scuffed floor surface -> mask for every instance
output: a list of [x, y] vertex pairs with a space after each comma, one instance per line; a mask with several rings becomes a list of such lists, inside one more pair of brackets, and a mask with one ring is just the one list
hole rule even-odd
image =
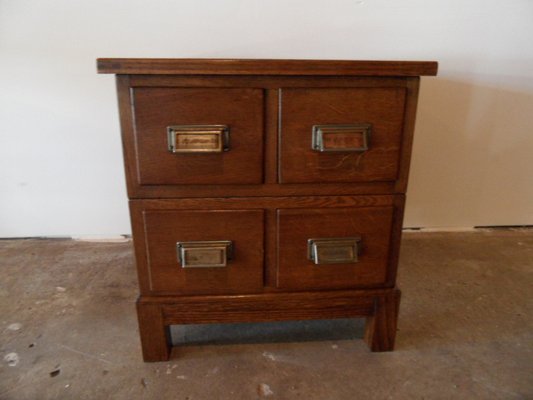
[[0, 399], [380, 399], [533, 399], [533, 317], [532, 312], [533, 230], [496, 230], [471, 233], [405, 233], [402, 245], [399, 285], [403, 291], [396, 351], [391, 353], [370, 353], [362, 340], [362, 320], [177, 327], [172, 328], [174, 340], [182, 345], [174, 349], [171, 362], [148, 364], [142, 363], [134, 307], [137, 289], [131, 243], [90, 243], [65, 240], [0, 240]]

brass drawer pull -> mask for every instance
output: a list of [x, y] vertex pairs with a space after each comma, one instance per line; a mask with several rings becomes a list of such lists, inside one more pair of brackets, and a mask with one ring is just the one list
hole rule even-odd
[[174, 125], [167, 127], [168, 149], [171, 153], [221, 153], [229, 150], [229, 135], [230, 131], [228, 126], [224, 125]]
[[319, 152], [363, 152], [368, 150], [369, 146], [369, 139], [371, 131], [371, 124], [363, 123], [358, 124], [340, 125], [314, 125], [312, 129], [312, 149]]
[[328, 264], [351, 263], [357, 263], [361, 237], [349, 237], [345, 238], [334, 238], [308, 239], [308, 259], [312, 261], [316, 264]]
[[179, 242], [176, 243], [178, 261], [181, 265], [182, 268], [192, 268], [227, 267], [227, 261], [232, 258], [233, 249], [233, 245], [232, 241], [224, 240], [226, 241], [201, 241]]

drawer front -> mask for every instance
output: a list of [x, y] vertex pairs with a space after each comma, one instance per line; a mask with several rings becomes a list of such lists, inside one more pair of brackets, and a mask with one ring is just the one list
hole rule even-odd
[[389, 262], [391, 232], [393, 220], [393, 207], [379, 207], [307, 209], [281, 209], [277, 211], [278, 275], [278, 287], [292, 289], [309, 289], [322, 288], [326, 289], [361, 287], [385, 284]]
[[143, 218], [146, 261], [148, 271], [149, 287], [151, 291], [178, 294], [202, 294], [247, 293], [260, 291], [263, 286], [263, 210], [204, 210], [156, 211], [148, 210], [143, 212]]
[[263, 179], [263, 89], [205, 88], [141, 88], [132, 88], [136, 159], [138, 172], [137, 177], [141, 185], [216, 184], [260, 184]]
[[282, 89], [281, 107], [280, 182], [285, 183], [395, 181], [398, 177], [403, 122], [406, 97], [406, 89], [402, 87], [390, 88], [332, 88]]

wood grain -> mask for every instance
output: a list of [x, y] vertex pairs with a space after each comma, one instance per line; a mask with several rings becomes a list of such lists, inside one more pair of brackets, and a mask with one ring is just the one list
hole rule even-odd
[[396, 279], [399, 261], [402, 233], [405, 202], [405, 195], [396, 195], [394, 198], [394, 208], [392, 224], [390, 232], [390, 249], [388, 261], [387, 277], [383, 287], [394, 287], [396, 284]]
[[348, 76], [338, 75], [324, 76], [310, 75], [292, 76], [270, 75], [160, 75], [128, 75], [130, 78], [130, 83], [131, 87], [212, 87], [243, 88], [260, 88], [276, 90], [280, 88], [297, 88], [312, 87], [317, 88], [322, 87], [326, 88], [339, 87], [405, 87], [407, 77], [396, 77]]
[[[199, 88], [135, 88], [133, 92], [135, 142], [139, 185], [225, 184], [257, 184], [263, 182], [263, 89]], [[230, 130], [230, 151], [214, 154], [174, 154], [168, 151], [167, 134], [167, 127], [174, 125], [204, 125], [213, 124], [227, 125]]]
[[130, 87], [130, 77], [127, 75], [116, 75], [116, 85], [120, 122], [123, 155], [128, 195], [130, 197], [135, 196], [136, 188], [139, 183], [137, 161], [137, 155], [135, 149], [135, 133], [133, 123], [133, 114], [131, 106], [132, 103]]
[[[169, 329], [170, 324], [238, 322], [330, 318], [367, 317], [365, 338], [372, 351], [388, 351], [394, 349], [400, 292], [395, 286], [420, 76], [437, 74], [437, 62], [399, 61], [166, 59], [98, 59], [98, 73], [116, 73], [121, 131], [137, 270], [141, 294], [137, 307], [144, 361], [167, 361], [171, 349]], [[230, 124], [230, 151], [222, 154], [178, 155], [167, 152], [166, 126], [182, 124]], [[316, 153], [311, 150], [311, 129], [312, 125], [372, 123], [370, 150], [358, 155]], [[176, 241], [233, 240], [236, 252], [227, 267], [185, 270], [177, 264]], [[344, 236], [362, 236], [362, 249], [358, 263], [316, 265], [307, 260], [307, 238]]]
[[[169, 292], [180, 294], [250, 293], [261, 291], [263, 287], [263, 210], [226, 210], [206, 209], [204, 210], [147, 210], [142, 213], [144, 224], [143, 232], [136, 232], [136, 238], [145, 236], [140, 244], [146, 247], [146, 265], [139, 265], [140, 268], [146, 268], [148, 272], [150, 290], [154, 292]], [[233, 241], [233, 256], [226, 267], [208, 268], [182, 268], [177, 261], [176, 243], [183, 241], [219, 241], [228, 240]]]
[[230, 59], [169, 59], [101, 58], [97, 60], [97, 73], [128, 74], [191, 74], [196, 75], [201, 74], [242, 75], [346, 75], [369, 76], [408, 76], [437, 75], [438, 62], [428, 61], [362, 61], [340, 60], [306, 60]]
[[141, 340], [143, 358], [145, 362], [164, 361], [168, 360], [170, 354], [171, 344], [171, 339], [169, 326], [164, 321], [162, 308], [156, 304], [145, 303], [137, 300], [137, 312], [139, 327], [139, 332]]
[[[393, 219], [393, 207], [328, 208], [278, 209], [277, 265], [278, 271], [278, 287], [288, 289], [329, 289], [352, 288], [384, 284], [386, 280], [390, 249], [390, 232]], [[307, 259], [307, 241], [312, 238], [341, 238], [361, 236], [359, 260], [354, 263], [317, 265]]]
[[[280, 163], [280, 182], [285, 183], [352, 182], [369, 181], [393, 181], [397, 180], [406, 92], [404, 88], [328, 88], [320, 89], [311, 88], [307, 89], [283, 89], [281, 102]], [[312, 127], [316, 125], [355, 124], [360, 123], [371, 124], [372, 128], [369, 140], [369, 150], [362, 152], [319, 152], [312, 149]]]
[[[300, 281], [300, 289], [315, 287], [327, 288], [340, 287], [360, 287], [393, 286], [400, 242], [397, 238], [403, 215], [403, 196], [315, 196], [311, 197], [274, 197], [130, 200], [130, 208], [141, 294], [168, 294], [205, 293], [207, 282], [199, 283], [187, 282], [191, 287], [179, 286], [176, 280], [181, 271], [176, 271], [175, 242], [183, 232], [195, 231], [196, 240], [226, 240], [222, 237], [206, 236], [215, 229], [211, 225], [229, 232], [245, 232], [254, 235], [259, 226], [264, 223], [264, 261], [263, 282], [258, 286], [241, 284], [230, 288], [223, 285], [212, 290], [226, 291], [239, 290], [245, 292], [269, 291], [278, 286], [278, 290], [285, 291], [296, 287]], [[390, 250], [384, 248], [378, 265], [374, 256], [369, 258], [373, 262], [361, 270], [361, 265], [349, 266], [349, 277], [338, 273], [336, 281], [327, 276], [322, 284], [310, 283], [314, 278], [306, 276], [308, 262], [304, 254], [294, 262], [287, 262], [287, 268], [302, 268], [303, 274], [294, 285], [278, 285], [278, 251], [281, 247], [278, 243], [278, 213], [292, 213], [302, 215], [301, 219], [307, 219], [308, 210], [318, 210], [315, 222], [309, 226], [296, 222], [283, 225], [290, 237], [281, 240], [290, 248], [297, 243], [292, 235], [301, 234], [306, 236], [317, 234], [317, 229], [323, 230], [326, 234], [353, 235], [355, 226], [359, 225], [373, 239], [372, 252], [377, 253], [376, 248], [390, 242]], [[154, 273], [150, 271], [149, 264], [152, 252], [147, 245], [148, 240], [153, 241], [155, 247], [166, 246], [163, 252], [167, 261], [157, 268], [156, 277], [159, 283], [155, 286], [150, 281], [154, 279]], [[263, 210], [265, 217], [251, 220], [241, 219], [242, 210]], [[393, 214], [392, 222], [383, 220], [379, 214], [388, 209]], [[145, 221], [148, 214], [157, 216], [151, 222], [149, 232]], [[189, 220], [180, 217], [188, 214], [193, 215]], [[235, 211], [225, 214], [221, 211]], [[381, 232], [377, 238], [377, 229]], [[257, 243], [262, 241], [256, 238]]]
[[394, 350], [397, 327], [397, 321], [398, 317], [401, 294], [400, 290], [395, 290], [384, 296], [379, 296], [374, 299], [374, 309], [371, 315], [367, 318], [365, 328], [365, 340], [372, 351], [377, 352], [391, 351]]
[[164, 323], [171, 324], [237, 322], [249, 321], [253, 322], [314, 319], [321, 318], [345, 318], [366, 316], [372, 312], [374, 304], [374, 298], [366, 296], [358, 296], [348, 292], [312, 293], [286, 293], [274, 295], [270, 294], [251, 297], [246, 295], [230, 298], [208, 298], [182, 302], [178, 300], [179, 305], [167, 305], [163, 307]]
[[134, 181], [129, 183], [128, 188], [129, 197], [133, 199], [154, 198], [194, 198], [217, 197], [248, 197], [257, 196], [261, 197], [268, 196], [304, 196], [351, 195], [372, 195], [391, 194], [396, 193], [395, 189], [394, 182], [374, 182], [340, 183], [300, 184], [274, 184], [250, 185], [140, 185]]
[[296, 313], [300, 313], [303, 319], [328, 318], [333, 314], [332, 318], [341, 318], [371, 316], [375, 311], [375, 299], [388, 296], [396, 289], [377, 289], [369, 290], [304, 291], [298, 292], [207, 296], [189, 296], [171, 297], [159, 296], [155, 297], [141, 296], [139, 303], [144, 304], [157, 305], [163, 308], [164, 324], [180, 324], [230, 322], [288, 320], [294, 319]]
[[[122, 79], [119, 93], [122, 131], [127, 171], [128, 195], [132, 198], [163, 197], [201, 197], [217, 195], [243, 196], [264, 195], [296, 195], [394, 193], [404, 193], [409, 164], [410, 146], [412, 139], [414, 113], [416, 109], [416, 87], [419, 78], [391, 77], [296, 76], [199, 76], [132, 75], [128, 76], [119, 76], [118, 80]], [[277, 123], [278, 91], [286, 85], [292, 88], [325, 88], [336, 87], [355, 90], [390, 90], [394, 88], [407, 90], [406, 117], [401, 145], [397, 143], [397, 152], [402, 151], [401, 163], [387, 163], [388, 170], [399, 169], [396, 177], [389, 176], [390, 181], [382, 181], [383, 176], [354, 172], [353, 163], [347, 162], [341, 163], [341, 169], [348, 170], [336, 174], [328, 168], [332, 159], [337, 160], [339, 155], [309, 153], [310, 134], [304, 134], [302, 139], [296, 139], [289, 135], [289, 140], [299, 141], [305, 153], [293, 150], [299, 157], [295, 161], [290, 154], [285, 160], [300, 169], [304, 168], [301, 162], [310, 157], [327, 164], [318, 174], [300, 173], [287, 165], [288, 174], [304, 175], [293, 184], [284, 181], [282, 186], [277, 184], [278, 171], [273, 171], [279, 157], [277, 145], [278, 135]], [[231, 92], [236, 87], [248, 87], [252, 90], [264, 89], [264, 138], [253, 144], [247, 141], [249, 151], [240, 155], [244, 160], [238, 164], [253, 167], [238, 170], [236, 161], [228, 164], [226, 160], [238, 160], [229, 153], [221, 155], [203, 155], [199, 157], [169, 154], [166, 150], [165, 127], [158, 120], [160, 127], [147, 135], [135, 131], [130, 104], [134, 100], [126, 85], [141, 93], [161, 90], [160, 85], [180, 91], [186, 88], [204, 90], [209, 86], [212, 90], [226, 88]], [[387, 156], [378, 149], [370, 153], [375, 156], [374, 168], [383, 170], [383, 161], [390, 162], [391, 151]], [[349, 184], [351, 178], [357, 184], [332, 186], [312, 185], [313, 181], [322, 181], [320, 175], [329, 175], [330, 181], [339, 181]], [[202, 114], [203, 103], [200, 96], [196, 103], [181, 99], [193, 112]], [[135, 114], [155, 115], [150, 110], [157, 101], [146, 100], [149, 108], [144, 108], [141, 103], [135, 109]], [[373, 165], [367, 154], [357, 160], [364, 160], [362, 167]], [[264, 171], [256, 171], [263, 168], [260, 161], [264, 158]], [[307, 186], [300, 181], [311, 181]], [[138, 157], [136, 162], [131, 162], [132, 158]], [[193, 172], [196, 179], [189, 178]], [[368, 178], [372, 182], [363, 182]], [[221, 188], [220, 183], [227, 185]]]
[[276, 236], [277, 229], [276, 224], [277, 226], [276, 208], [270, 207], [265, 209], [265, 248], [264, 271], [264, 289], [276, 286], [277, 274], [277, 263], [276, 259], [277, 253], [277, 234]]
[[137, 304], [144, 361], [165, 361], [169, 359], [171, 345], [168, 327], [175, 324], [231, 323], [240, 322], [256, 322], [317, 319], [367, 317], [365, 337], [372, 351], [388, 351], [393, 349], [395, 339], [400, 291], [396, 289], [378, 289], [374, 290], [346, 290], [252, 294], [205, 296], [159, 296], [155, 297], [141, 296]]
[[395, 185], [395, 191], [398, 193], [405, 193], [407, 189], [408, 176], [409, 174], [412, 149], [415, 125], [419, 88], [420, 78], [416, 77], [407, 79], [407, 95], [405, 105], [405, 112], [403, 124], [403, 130], [400, 154], [400, 159], [398, 175]]
[[135, 212], [139, 212], [143, 210], [196, 210], [203, 209], [207, 210], [216, 209], [240, 210], [245, 209], [266, 209], [293, 208], [368, 207], [392, 206], [394, 203], [394, 196], [390, 195], [380, 195], [372, 196], [307, 196], [303, 197], [299, 196], [273, 197], [234, 197], [206, 198], [160, 199], [130, 200], [130, 206]]
[[265, 162], [264, 169], [264, 182], [267, 184], [276, 184], [277, 182], [278, 135], [279, 98], [279, 90], [274, 90], [270, 89], [265, 91], [265, 145], [264, 158]]

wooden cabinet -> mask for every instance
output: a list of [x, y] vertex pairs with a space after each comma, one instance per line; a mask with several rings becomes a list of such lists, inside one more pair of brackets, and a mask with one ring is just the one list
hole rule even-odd
[[125, 165], [140, 292], [137, 308], [144, 361], [168, 360], [171, 346], [168, 326], [175, 324], [359, 317], [367, 318], [365, 339], [373, 351], [389, 351], [394, 347], [400, 292], [395, 285], [404, 205], [420, 75], [436, 75], [436, 62], [259, 60], [129, 59], [98, 59], [98, 72], [116, 74]]

